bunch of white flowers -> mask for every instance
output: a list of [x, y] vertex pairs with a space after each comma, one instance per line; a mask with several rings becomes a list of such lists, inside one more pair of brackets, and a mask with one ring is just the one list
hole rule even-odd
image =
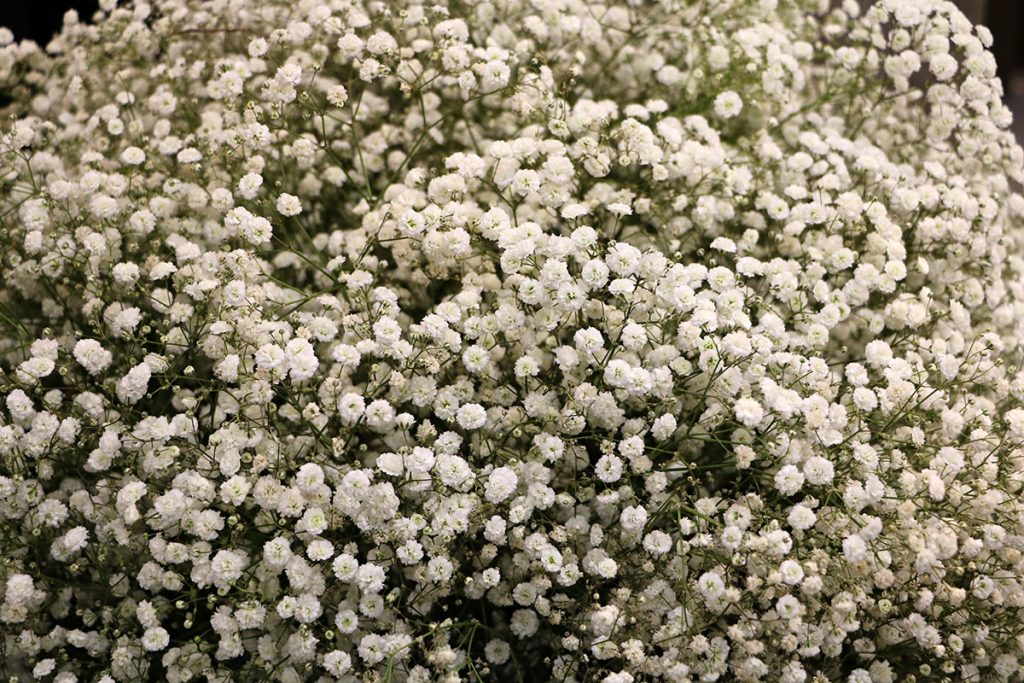
[[943, 0], [882, 0], [863, 13], [855, 0], [476, 0], [430, 4], [399, 0], [105, 0], [93, 25], [67, 14], [63, 32], [44, 49], [0, 31], [0, 87], [7, 97], [0, 156], [0, 674], [59, 683], [283, 681], [850, 682], [1021, 680], [1024, 657], [1024, 151], [1014, 143], [987, 32]]

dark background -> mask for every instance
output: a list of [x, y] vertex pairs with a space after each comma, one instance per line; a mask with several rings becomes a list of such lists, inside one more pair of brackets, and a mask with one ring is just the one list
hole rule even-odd
[[64, 13], [71, 8], [77, 10], [82, 20], [88, 20], [98, 8], [98, 0], [0, 0], [0, 26], [5, 26], [13, 31], [17, 39], [31, 39], [44, 46], [51, 36], [60, 30]]

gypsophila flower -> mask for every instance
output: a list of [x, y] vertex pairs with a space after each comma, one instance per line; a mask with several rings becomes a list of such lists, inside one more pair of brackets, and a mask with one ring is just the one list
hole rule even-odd
[[494, 503], [500, 502], [508, 498], [516, 488], [518, 483], [518, 478], [514, 471], [507, 467], [498, 467], [488, 477], [485, 496], [488, 501]]
[[1024, 330], [1022, 163], [986, 31], [940, 0], [815, 1], [735, 0], [618, 5], [597, 0], [490, 5], [242, 0], [104, 0], [89, 24], [70, 14], [45, 50], [0, 29], [0, 72], [7, 111], [0, 133], [5, 225], [0, 263], [0, 551], [0, 675], [56, 681], [355, 680], [774, 681], [1019, 680], [1023, 658]]
[[141, 640], [142, 645], [145, 650], [151, 652], [156, 652], [164, 650], [170, 642], [169, 634], [163, 627], [155, 627], [147, 630], [143, 633]]
[[276, 202], [277, 211], [284, 216], [291, 217], [299, 215], [302, 211], [302, 207], [300, 199], [296, 196], [285, 193], [279, 196]]
[[761, 405], [754, 399], [748, 397], [737, 400], [734, 408], [737, 420], [747, 427], [755, 427], [762, 422], [764, 411]]
[[122, 160], [129, 165], [136, 166], [142, 164], [145, 160], [146, 156], [144, 151], [138, 147], [131, 146], [125, 149], [121, 156]]
[[719, 94], [715, 99], [714, 104], [714, 110], [717, 116], [724, 119], [729, 119], [739, 115], [743, 108], [743, 101], [738, 93], [731, 91], [727, 91]]
[[825, 458], [820, 456], [812, 456], [803, 465], [803, 473], [808, 483], [815, 485], [824, 485], [829, 483], [833, 480], [834, 474], [834, 468], [831, 462]]

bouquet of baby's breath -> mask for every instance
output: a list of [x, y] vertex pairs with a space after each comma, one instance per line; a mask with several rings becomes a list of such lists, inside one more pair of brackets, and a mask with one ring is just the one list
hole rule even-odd
[[0, 142], [0, 671], [12, 680], [97, 683], [159, 681], [465, 681], [866, 683], [1021, 680], [1024, 642], [1024, 212], [1022, 152], [1012, 138], [987, 32], [942, 0], [882, 0], [863, 14], [855, 0], [455, 0], [429, 5], [407, 0], [108, 0], [90, 25], [69, 14], [61, 34], [44, 48], [0, 32], [0, 85], [7, 102]]

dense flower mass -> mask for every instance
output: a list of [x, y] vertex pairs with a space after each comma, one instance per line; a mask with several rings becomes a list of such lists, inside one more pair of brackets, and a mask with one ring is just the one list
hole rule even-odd
[[943, 0], [882, 0], [863, 13], [855, 0], [440, 0], [155, 0], [118, 6], [109, 0], [91, 25], [68, 14], [62, 33], [44, 48], [0, 34], [0, 86], [7, 100], [0, 155], [0, 674], [60, 683], [166, 681], [501, 681], [870, 683], [1021, 680], [1024, 657], [1024, 243], [1023, 151], [1013, 141], [987, 32]]

